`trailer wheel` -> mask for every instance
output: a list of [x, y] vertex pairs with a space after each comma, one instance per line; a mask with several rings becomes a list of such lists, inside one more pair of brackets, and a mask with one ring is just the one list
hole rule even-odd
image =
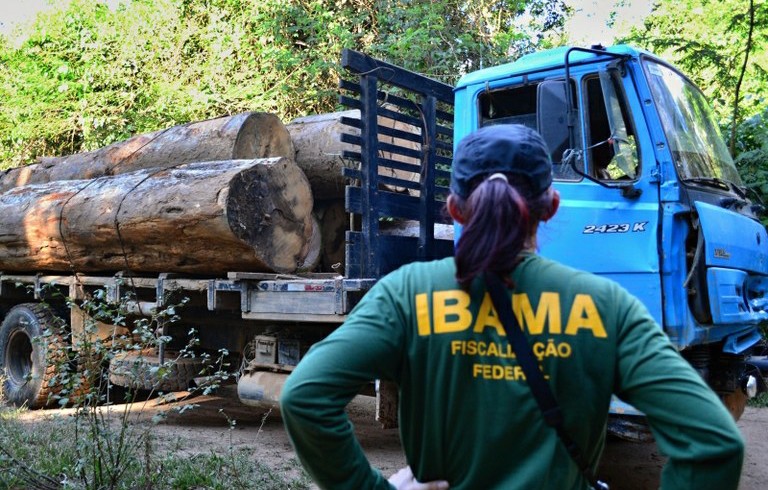
[[192, 386], [193, 380], [204, 368], [203, 362], [197, 358], [177, 357], [176, 353], [166, 353], [166, 364], [161, 368], [159, 357], [155, 350], [144, 350], [139, 352], [130, 351], [117, 353], [111, 360], [109, 367], [109, 381], [115, 385], [138, 390], [150, 390], [166, 392], [186, 390]]
[[743, 413], [747, 404], [748, 398], [742, 389], [737, 389], [727, 395], [721, 395], [722, 401], [733, 417], [735, 421], [739, 420]]
[[61, 390], [61, 385], [56, 378], [61, 365], [66, 362], [67, 357], [61, 337], [55, 333], [41, 341], [34, 340], [42, 336], [47, 329], [55, 330], [56, 322], [53, 312], [45, 305], [33, 303], [25, 303], [13, 307], [8, 313], [0, 326], [0, 368], [3, 379], [3, 388], [5, 399], [13, 405], [31, 408], [40, 408], [53, 403], [53, 396]]

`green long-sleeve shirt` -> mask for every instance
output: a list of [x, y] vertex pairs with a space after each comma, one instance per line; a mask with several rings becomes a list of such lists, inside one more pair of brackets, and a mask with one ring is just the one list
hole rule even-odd
[[[546, 426], [480, 279], [465, 293], [455, 281], [455, 264], [452, 258], [408, 265], [383, 278], [367, 293], [342, 326], [311, 349], [290, 376], [282, 394], [283, 419], [300, 460], [321, 487], [337, 489], [391, 488], [385, 478], [371, 467], [356, 440], [344, 408], [364, 384], [374, 379], [393, 380], [400, 388], [400, 432], [407, 460], [419, 482], [446, 479], [453, 489], [582, 489], [588, 486], [552, 428]], [[564, 413], [566, 430], [596, 468], [604, 443], [607, 415], [612, 392], [646, 414], [659, 448], [669, 459], [662, 475], [662, 488], [723, 489], [737, 488], [743, 457], [743, 441], [732, 418], [716, 396], [675, 349], [642, 304], [614, 282], [530, 254], [512, 273], [517, 289], [510, 293], [513, 308]]]

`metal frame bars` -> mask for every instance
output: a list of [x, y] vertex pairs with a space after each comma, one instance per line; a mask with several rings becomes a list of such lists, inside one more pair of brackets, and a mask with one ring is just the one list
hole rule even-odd
[[[361, 151], [345, 151], [343, 157], [360, 163], [359, 169], [345, 167], [343, 175], [359, 183], [347, 186], [346, 205], [349, 212], [360, 216], [359, 222], [360, 232], [348, 232], [347, 263], [347, 277], [377, 278], [410, 260], [428, 260], [452, 254], [450, 241], [433, 239], [435, 223], [450, 223], [441, 213], [444, 197], [448, 194], [447, 181], [450, 175], [447, 169], [436, 169], [436, 164], [447, 166], [451, 163], [453, 114], [449, 111], [453, 105], [453, 87], [352, 50], [343, 50], [341, 66], [358, 75], [358, 83], [341, 81], [339, 87], [355, 96], [340, 95], [340, 102], [348, 107], [361, 110], [360, 120], [342, 118], [343, 123], [359, 131], [359, 136], [343, 133], [341, 141], [359, 147]], [[419, 220], [419, 236], [410, 244], [400, 238], [381, 236], [378, 221], [383, 218]], [[394, 253], [383, 248], [394, 245], [407, 247]], [[403, 175], [415, 175], [411, 181]], [[438, 109], [439, 104], [450, 109]], [[384, 121], [393, 122], [390, 127]]]

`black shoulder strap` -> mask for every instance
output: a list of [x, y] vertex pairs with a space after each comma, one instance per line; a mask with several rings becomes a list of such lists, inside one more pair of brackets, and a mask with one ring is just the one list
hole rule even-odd
[[595, 478], [589, 464], [583, 456], [577, 444], [570, 437], [564, 429], [562, 412], [552, 392], [541, 371], [531, 348], [512, 310], [510, 299], [506, 293], [507, 289], [499, 276], [493, 273], [485, 273], [485, 281], [495, 309], [504, 328], [514, 351], [519, 364], [523, 370], [531, 390], [547, 424], [555, 429], [560, 439], [584, 476], [595, 489], [608, 489], [607, 485]]

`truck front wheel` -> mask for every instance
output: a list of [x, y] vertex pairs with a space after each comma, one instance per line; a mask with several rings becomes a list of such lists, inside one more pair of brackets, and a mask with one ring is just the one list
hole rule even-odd
[[[42, 304], [27, 303], [14, 306], [8, 313], [0, 326], [0, 366], [5, 400], [13, 405], [31, 408], [40, 408], [50, 404], [53, 396], [61, 389], [61, 384], [56, 381], [59, 366], [66, 361], [66, 353], [63, 348], [61, 339], [55, 332], [55, 317], [48, 307]], [[54, 333], [44, 337], [47, 329]]]

